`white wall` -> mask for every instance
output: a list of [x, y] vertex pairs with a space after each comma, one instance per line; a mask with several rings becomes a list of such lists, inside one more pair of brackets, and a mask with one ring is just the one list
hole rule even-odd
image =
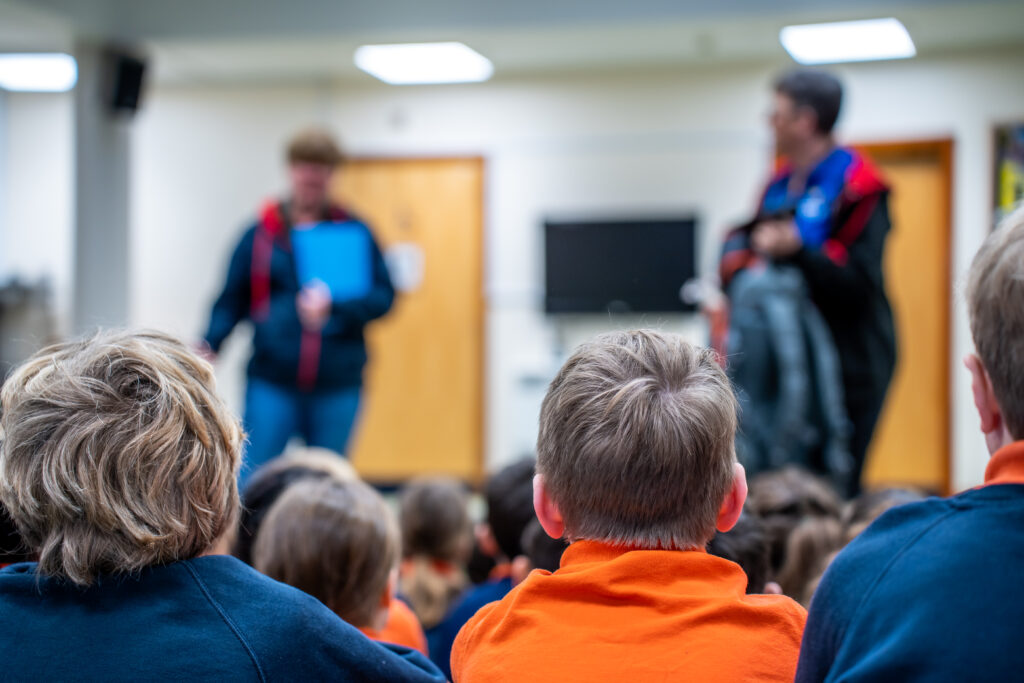
[[[428, 88], [315, 86], [153, 87], [136, 123], [133, 157], [132, 321], [197, 337], [239, 231], [261, 199], [283, 188], [279, 151], [288, 134], [307, 122], [326, 122], [339, 132], [354, 154], [480, 154], [487, 159], [485, 288], [487, 295], [487, 464], [496, 466], [530, 448], [543, 381], [552, 374], [565, 351], [601, 327], [658, 323], [703, 339], [702, 324], [679, 316], [649, 319], [572, 319], [557, 325], [541, 314], [540, 222], [544, 216], [627, 211], [697, 211], [706, 230], [701, 257], [706, 266], [713, 264], [720, 229], [750, 212], [770, 159], [770, 142], [763, 119], [769, 104], [767, 82], [782, 63], [605, 76], [500, 79], [483, 85]], [[1024, 91], [1019, 86], [1024, 50], [849, 66], [838, 70], [847, 84], [847, 107], [840, 125], [845, 139], [863, 141], [951, 136], [955, 141], [953, 269], [958, 284], [989, 225], [991, 124], [1024, 117]], [[960, 489], [981, 481], [986, 456], [972, 413], [969, 389], [958, 361], [972, 346], [957, 290], [952, 344], [954, 485]], [[244, 345], [238, 338], [220, 366], [222, 389], [239, 406]], [[31, 146], [12, 156], [9, 168], [25, 168], [15, 160], [39, 156]], [[18, 215], [36, 218], [26, 197], [17, 196]], [[50, 100], [50, 118], [60, 119], [58, 100]], [[69, 202], [54, 196], [47, 206], [66, 206]]]
[[68, 330], [73, 249], [72, 228], [72, 102], [68, 94], [6, 94], [0, 96], [0, 106], [5, 111], [0, 118], [0, 136], [4, 137], [0, 150], [0, 241], [0, 282], [16, 276], [31, 284], [45, 278], [52, 288], [58, 330]]

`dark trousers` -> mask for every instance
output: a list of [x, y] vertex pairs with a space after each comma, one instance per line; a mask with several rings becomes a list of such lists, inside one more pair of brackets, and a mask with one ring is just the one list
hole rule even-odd
[[860, 396], [848, 397], [846, 403], [848, 417], [852, 425], [852, 433], [850, 443], [850, 451], [854, 461], [848, 489], [845, 493], [847, 497], [852, 498], [860, 494], [862, 473], [871, 442], [885, 399], [885, 391]]

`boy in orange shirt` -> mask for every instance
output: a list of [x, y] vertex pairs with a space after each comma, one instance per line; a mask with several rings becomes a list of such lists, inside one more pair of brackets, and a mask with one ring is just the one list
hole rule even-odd
[[716, 530], [727, 531], [738, 520], [746, 495], [745, 475], [734, 454], [737, 404], [727, 379], [711, 351], [692, 346], [677, 336], [647, 330], [606, 334], [576, 350], [553, 381], [541, 409], [534, 508], [547, 534], [571, 541], [556, 573], [536, 570], [502, 600], [482, 608], [460, 632], [451, 655], [454, 681], [545, 680], [599, 680], [792, 681], [806, 613], [797, 603], [783, 596], [745, 595], [747, 578], [738, 565], [706, 553], [705, 546]]

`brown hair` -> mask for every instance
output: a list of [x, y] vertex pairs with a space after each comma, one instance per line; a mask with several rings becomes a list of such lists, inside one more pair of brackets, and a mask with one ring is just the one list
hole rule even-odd
[[288, 143], [286, 153], [286, 159], [289, 164], [300, 163], [311, 163], [334, 167], [341, 163], [344, 159], [343, 153], [332, 135], [324, 129], [315, 127], [309, 127], [300, 131], [293, 136]]
[[338, 454], [327, 449], [312, 447], [292, 448], [261, 466], [251, 476], [242, 493], [242, 509], [235, 541], [231, 551], [234, 556], [248, 564], [252, 565], [252, 548], [262, 523], [272, 506], [286, 489], [295, 482], [306, 479], [322, 479], [333, 478], [340, 481], [357, 480], [358, 476], [349, 462]]
[[788, 466], [780, 470], [762, 473], [751, 479], [748, 501], [750, 511], [762, 519], [768, 537], [772, 574], [776, 577], [786, 571], [784, 567], [788, 559], [787, 544], [795, 528], [806, 518], [827, 517], [838, 522], [842, 508], [842, 500], [836, 491], [823, 479], [795, 466]]
[[397, 566], [399, 555], [399, 535], [394, 519], [381, 495], [362, 481], [302, 480], [288, 487], [268, 513], [254, 544], [253, 557], [255, 568], [266, 575], [295, 587], [317, 598], [344, 620], [357, 627], [367, 627], [373, 623], [392, 572]]
[[743, 512], [732, 529], [727, 532], [717, 532], [708, 543], [707, 549], [708, 553], [731, 561], [741, 566], [748, 579], [746, 592], [750, 594], [763, 593], [769, 580], [769, 545], [763, 522], [757, 517], [747, 512]]
[[567, 538], [598, 540], [621, 545], [671, 549], [703, 547], [713, 534], [719, 509], [732, 481], [737, 403], [728, 381], [712, 351], [693, 346], [677, 335], [645, 330], [604, 334], [578, 348], [555, 377], [541, 407], [537, 468], [562, 515]]
[[468, 558], [472, 542], [467, 495], [462, 485], [456, 480], [445, 477], [425, 477], [410, 482], [403, 490], [400, 501], [400, 516], [405, 560], [401, 572], [402, 592], [409, 600], [412, 608], [426, 629], [440, 622], [467, 584], [463, 566]]
[[39, 572], [89, 586], [100, 573], [127, 573], [148, 566], [199, 556], [234, 526], [238, 508], [237, 475], [242, 434], [237, 420], [215, 393], [212, 367], [173, 338], [157, 332], [111, 332], [52, 346], [39, 352], [13, 373], [0, 393], [2, 441], [0, 448], [0, 497], [28, 545], [39, 552]]
[[993, 233], [988, 236], [975, 256], [968, 275], [967, 297], [972, 335], [980, 358], [991, 379], [993, 392], [1003, 413], [1003, 417], [1010, 435], [1015, 439], [1024, 439], [1024, 206], [1007, 217]]
[[452, 563], [462, 563], [466, 561], [471, 541], [471, 526], [467, 508], [468, 498], [463, 486], [456, 480], [448, 477], [424, 477], [413, 480], [404, 487], [400, 500], [400, 521], [404, 556], [422, 555]]

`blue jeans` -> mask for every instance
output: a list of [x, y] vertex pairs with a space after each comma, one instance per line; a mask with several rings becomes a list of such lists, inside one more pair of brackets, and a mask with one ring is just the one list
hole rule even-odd
[[239, 483], [243, 486], [249, 475], [269, 460], [280, 455], [291, 437], [298, 434], [308, 446], [326, 448], [345, 455], [353, 425], [357, 416], [360, 400], [360, 387], [350, 387], [329, 391], [304, 392], [251, 377], [246, 388], [244, 423], [248, 436]]

